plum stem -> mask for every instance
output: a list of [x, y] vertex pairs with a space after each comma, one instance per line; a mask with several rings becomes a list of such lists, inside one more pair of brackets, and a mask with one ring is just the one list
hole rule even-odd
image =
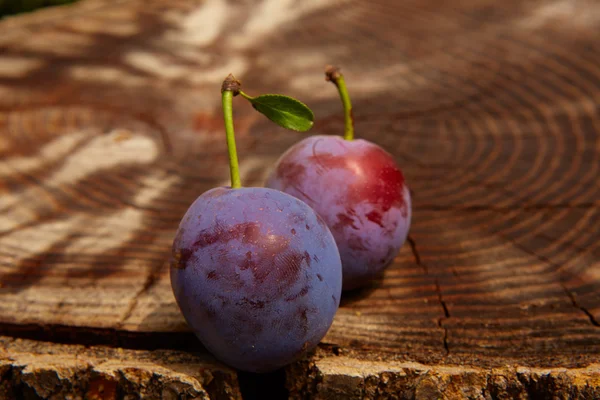
[[231, 188], [240, 188], [241, 186], [238, 157], [236, 147], [233, 121], [232, 100], [235, 95], [239, 94], [241, 83], [235, 79], [233, 75], [229, 74], [223, 83], [221, 91], [222, 93], [222, 104], [225, 126], [230, 168]]
[[337, 88], [344, 107], [345, 125], [344, 140], [354, 140], [354, 121], [351, 102], [345, 83], [344, 78], [338, 67], [328, 66], [325, 69], [326, 81], [331, 81]]

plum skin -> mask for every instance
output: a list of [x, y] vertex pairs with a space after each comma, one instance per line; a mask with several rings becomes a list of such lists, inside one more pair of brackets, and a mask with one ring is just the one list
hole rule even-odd
[[252, 372], [269, 372], [292, 362], [317, 345], [329, 329], [339, 305], [342, 281], [341, 261], [334, 238], [323, 220], [305, 203], [285, 193], [265, 188], [215, 188], [204, 193], [191, 205], [182, 220], [173, 243], [170, 273], [173, 292], [184, 317], [204, 346], [216, 357], [230, 366]]
[[411, 221], [411, 198], [402, 173], [392, 156], [380, 147], [370, 142], [361, 139], [349, 141], [337, 136], [315, 135], [298, 142], [284, 153], [277, 162], [266, 183], [266, 187], [276, 189], [292, 195], [307, 203], [326, 221], [337, 242], [343, 265], [343, 290], [350, 290], [367, 284], [389, 265], [406, 240]]

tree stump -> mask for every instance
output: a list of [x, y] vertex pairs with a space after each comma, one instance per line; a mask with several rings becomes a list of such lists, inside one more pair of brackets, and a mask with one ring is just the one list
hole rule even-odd
[[[62, 398], [66, 396], [110, 399], [138, 395], [155, 398], [241, 398], [239, 374], [213, 360], [191, 334], [173, 299], [168, 274], [169, 247], [180, 219], [193, 200], [205, 190], [229, 182], [219, 91], [221, 82], [230, 71], [243, 81], [246, 93], [282, 92], [305, 101], [317, 114], [312, 134], [341, 134], [344, 122], [336, 90], [322, 78], [325, 63], [342, 66], [353, 99], [357, 136], [382, 145], [397, 158], [413, 194], [414, 217], [409, 239], [383, 277], [365, 289], [345, 294], [331, 330], [314, 353], [285, 369], [285, 385], [291, 398], [405, 398], [409, 399], [600, 398], [600, 46], [600, 7], [594, 2], [468, 0], [463, 2], [319, 0], [305, 2], [257, 1], [251, 2], [199, 1], [83, 0], [75, 4], [0, 20], [0, 335], [0, 398]], [[279, 129], [239, 100], [235, 116], [243, 184], [260, 187], [279, 154], [305, 136]]]

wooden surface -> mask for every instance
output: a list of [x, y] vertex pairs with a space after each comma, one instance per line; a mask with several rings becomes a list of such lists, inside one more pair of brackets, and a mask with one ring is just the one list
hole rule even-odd
[[119, 398], [195, 399], [226, 398], [242, 399], [235, 371], [221, 366], [210, 356], [195, 356], [185, 353], [166, 350], [162, 351], [139, 351], [75, 345], [59, 345], [4, 337], [0, 338], [0, 399], [33, 398], [51, 398], [55, 399], [78, 398], [112, 400]]
[[[229, 2], [219, 0], [193, 1], [83, 0], [77, 4], [0, 20], [0, 334], [52, 342], [114, 345], [142, 349], [173, 348], [201, 350], [178, 311], [171, 292], [166, 261], [176, 226], [190, 203], [206, 189], [229, 182], [219, 95], [220, 83], [230, 71], [242, 80], [246, 93], [280, 92], [302, 99], [315, 111], [317, 122], [311, 133], [340, 134], [344, 126], [336, 90], [322, 78], [324, 64], [342, 65], [354, 104], [357, 135], [386, 147], [398, 159], [414, 197], [414, 215], [410, 238], [382, 279], [362, 291], [345, 295], [331, 330], [314, 356], [287, 369], [287, 385], [293, 395], [375, 397], [389, 381], [416, 397], [416, 388], [402, 378], [433, 370], [439, 390], [442, 381], [459, 387], [491, 385], [498, 379], [526, 396], [597, 397], [600, 350], [600, 81], [600, 6], [594, 1], [383, 1], [338, 0]], [[234, 105], [243, 184], [260, 186], [279, 154], [304, 136], [278, 129], [237, 98]], [[496, 398], [493, 389], [472, 395], [457, 392], [446, 397]], [[539, 376], [558, 376], [559, 384], [546, 384]], [[476, 374], [479, 384], [463, 379]]]

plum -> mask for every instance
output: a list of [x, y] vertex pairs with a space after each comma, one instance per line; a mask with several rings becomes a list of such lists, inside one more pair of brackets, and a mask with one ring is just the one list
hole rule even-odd
[[292, 362], [307, 350], [315, 347], [329, 329], [339, 304], [342, 280], [340, 257], [333, 237], [323, 220], [309, 207], [298, 199], [278, 191], [261, 188], [215, 188], [201, 195], [192, 205], [184, 216], [173, 244], [171, 267], [171, 283], [177, 302], [187, 322], [208, 350], [224, 362], [240, 369], [255, 372], [270, 371]]
[[329, 329], [339, 305], [342, 287], [342, 271], [340, 255], [333, 236], [323, 219], [303, 201], [282, 192], [267, 188], [241, 187], [233, 130], [231, 103], [233, 92], [239, 90], [239, 82], [230, 75], [223, 84], [223, 105], [230, 160], [231, 186], [214, 188], [200, 195], [189, 208], [181, 221], [173, 243], [170, 264], [170, 276], [173, 293], [183, 315], [195, 334], [210, 352], [228, 365], [251, 372], [268, 372], [292, 362], [316, 346]]
[[327, 72], [329, 80], [333, 80], [340, 91], [346, 113], [346, 133], [344, 137], [320, 135], [309, 137], [295, 144], [280, 157], [268, 178], [265, 186], [290, 194], [306, 202], [326, 221], [336, 240], [343, 264], [343, 290], [349, 290], [368, 284], [389, 265], [407, 238], [411, 220], [411, 197], [402, 172], [391, 155], [376, 144], [360, 139], [353, 139], [353, 120], [349, 98], [339, 70], [330, 67]]
[[343, 266], [343, 289], [349, 290], [363, 285], [385, 268], [393, 259], [406, 239], [411, 219], [411, 198], [402, 173], [391, 155], [378, 146], [360, 139], [346, 142], [342, 137], [317, 135], [302, 140], [282, 155], [266, 183], [267, 187], [283, 191], [306, 202], [325, 220], [337, 242]]

